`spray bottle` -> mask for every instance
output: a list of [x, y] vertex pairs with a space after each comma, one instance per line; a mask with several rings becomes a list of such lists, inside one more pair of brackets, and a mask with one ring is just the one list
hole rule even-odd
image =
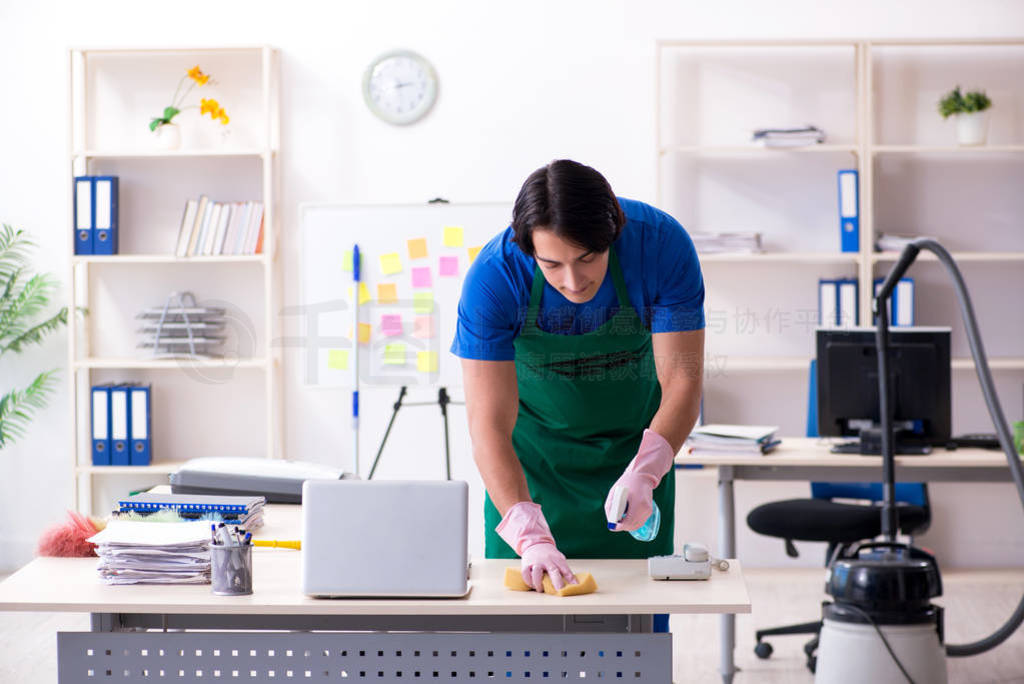
[[[619, 522], [624, 518], [628, 509], [628, 487], [620, 485], [615, 488], [612, 496], [611, 513], [608, 519], [608, 529], [614, 530]], [[629, 532], [637, 541], [649, 542], [655, 540], [660, 528], [660, 510], [656, 502], [652, 501], [653, 511], [650, 516], [640, 528]]]

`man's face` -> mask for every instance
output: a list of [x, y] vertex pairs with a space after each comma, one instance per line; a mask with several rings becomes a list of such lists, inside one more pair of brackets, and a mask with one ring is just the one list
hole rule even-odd
[[585, 303], [594, 297], [603, 282], [607, 270], [609, 254], [607, 250], [600, 253], [596, 253], [562, 239], [549, 229], [543, 228], [535, 228], [532, 235], [535, 257], [547, 282], [567, 299], [576, 304]]

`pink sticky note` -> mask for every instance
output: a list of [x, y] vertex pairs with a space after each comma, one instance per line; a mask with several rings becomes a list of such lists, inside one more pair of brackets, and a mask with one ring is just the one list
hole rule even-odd
[[412, 269], [412, 284], [414, 288], [428, 288], [432, 286], [431, 272], [429, 267], [417, 267]]
[[414, 322], [414, 329], [413, 336], [417, 338], [424, 338], [428, 339], [434, 337], [434, 321], [433, 316], [427, 315], [423, 315], [419, 316], [416, 316]]
[[458, 272], [458, 256], [440, 256], [439, 267], [440, 276], [457, 276]]
[[400, 315], [386, 314], [381, 316], [381, 328], [383, 336], [400, 336], [403, 332], [402, 320]]

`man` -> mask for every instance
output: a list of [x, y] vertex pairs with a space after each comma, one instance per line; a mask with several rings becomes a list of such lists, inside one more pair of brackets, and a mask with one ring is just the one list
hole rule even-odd
[[[451, 351], [462, 359], [468, 417], [475, 459], [488, 493], [484, 504], [487, 558], [521, 558], [524, 581], [539, 592], [546, 572], [557, 589], [575, 580], [566, 558], [641, 558], [672, 553], [674, 497], [673, 458], [693, 426], [699, 411], [704, 347], [703, 280], [693, 243], [680, 225], [668, 215], [645, 204], [616, 197], [604, 177], [594, 169], [569, 160], [557, 160], [529, 175], [514, 204], [512, 225], [485, 245], [467, 274], [458, 310], [458, 325]], [[628, 512], [613, 532], [607, 526], [612, 488], [618, 486], [628, 487]], [[656, 502], [663, 516], [660, 534], [648, 544], [625, 533], [643, 526]]]

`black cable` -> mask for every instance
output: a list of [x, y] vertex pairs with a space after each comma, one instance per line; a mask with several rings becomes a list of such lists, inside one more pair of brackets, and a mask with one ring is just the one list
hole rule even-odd
[[[895, 272], [901, 267], [904, 272], [918, 250], [925, 249], [934, 253], [948, 272], [953, 283], [976, 371], [988, 411], [995, 427], [1023, 508], [1024, 506], [1024, 474], [994, 384], [972, 305], [964, 280], [954, 260], [947, 250], [934, 240], [923, 238], [914, 241], [905, 248], [900, 260], [886, 280], [895, 279]], [[951, 657], [973, 656], [994, 648], [1011, 636], [1024, 622], [1024, 595], [1015, 610], [1004, 624], [992, 634], [969, 644], [946, 645], [946, 654]]]
[[878, 634], [893, 660], [904, 676], [909, 684], [915, 684], [913, 680], [893, 650], [884, 634], [868, 613], [857, 606], [850, 604], [844, 603], [842, 607], [846, 609], [854, 610], [870, 623]]

